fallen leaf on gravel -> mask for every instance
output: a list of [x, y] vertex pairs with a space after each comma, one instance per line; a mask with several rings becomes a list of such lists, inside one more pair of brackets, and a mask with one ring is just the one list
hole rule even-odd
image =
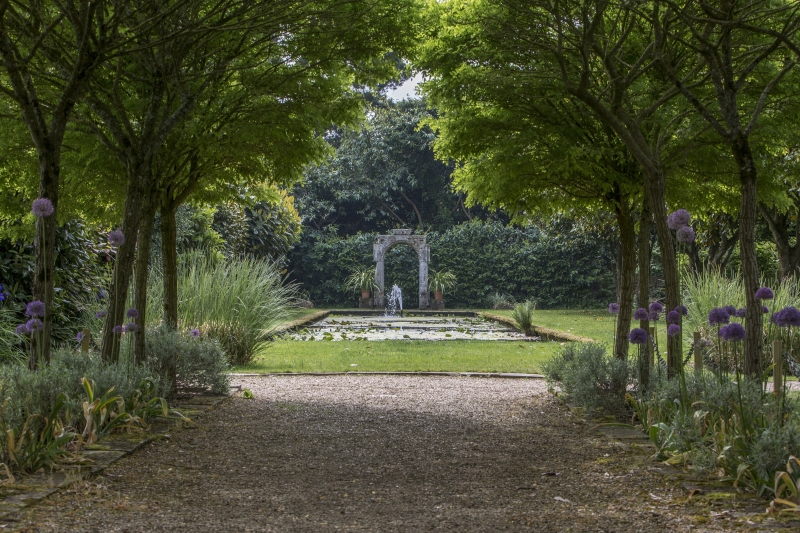
[[572, 503], [570, 500], [559, 497], [554, 497], [555, 500], [560, 502], [567, 503]]
[[664, 499], [652, 493], [649, 493], [650, 498], [656, 501], [661, 501]]

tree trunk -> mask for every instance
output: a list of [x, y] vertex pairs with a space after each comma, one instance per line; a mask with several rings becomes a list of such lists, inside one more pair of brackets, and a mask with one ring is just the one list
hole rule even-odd
[[762, 315], [761, 304], [755, 297], [755, 293], [759, 286], [759, 275], [756, 252], [755, 229], [757, 210], [757, 172], [748, 139], [742, 135], [731, 145], [734, 157], [738, 165], [741, 185], [740, 226], [740, 251], [746, 303], [745, 372], [752, 377], [759, 377], [761, 370], [762, 336]]
[[123, 323], [127, 296], [135, 259], [136, 244], [145, 200], [144, 193], [149, 182], [149, 165], [138, 164], [128, 181], [123, 220], [122, 231], [125, 236], [125, 243], [118, 248], [111, 286], [109, 292], [109, 307], [104, 326], [101, 349], [101, 357], [109, 363], [118, 360], [120, 335], [114, 332], [113, 328]]
[[55, 246], [57, 219], [58, 194], [60, 171], [60, 149], [51, 148], [51, 150], [39, 150], [39, 184], [38, 197], [50, 199], [54, 207], [53, 215], [36, 219], [35, 258], [33, 292], [34, 299], [42, 301], [45, 305], [45, 316], [41, 318], [45, 328], [39, 337], [40, 343], [31, 343], [31, 351], [29, 355], [29, 367], [34, 371], [42, 362], [46, 365], [50, 363], [52, 322], [52, 311], [54, 280]]
[[[776, 211], [774, 213], [768, 208], [763, 205], [758, 206], [763, 219], [767, 222], [773, 237], [773, 241], [776, 247], [782, 278], [786, 278], [796, 272], [800, 266], [800, 244], [797, 233], [795, 236], [796, 245], [791, 247], [789, 226], [791, 222], [790, 218], [787, 214]], [[800, 220], [796, 225], [800, 229]]]
[[[672, 233], [668, 225], [664, 189], [665, 188], [663, 171], [658, 167], [649, 172], [645, 171], [645, 191], [649, 205], [653, 215], [663, 263], [666, 298], [666, 311], [672, 310], [680, 304], [680, 289], [676, 255]], [[668, 363], [668, 377], [679, 376], [682, 365], [682, 339], [680, 334], [667, 338]], [[682, 325], [682, 318], [678, 325]]]
[[632, 310], [635, 288], [636, 258], [636, 239], [634, 219], [631, 214], [628, 199], [619, 194], [615, 211], [619, 229], [621, 257], [619, 300], [620, 309], [617, 318], [614, 348], [614, 356], [621, 359], [627, 359], [629, 346], [628, 336], [632, 315]]
[[136, 323], [139, 328], [134, 337], [134, 348], [133, 359], [134, 363], [142, 363], [145, 359], [145, 345], [146, 333], [145, 328], [147, 320], [147, 286], [149, 267], [150, 245], [154, 222], [155, 214], [154, 202], [150, 199], [148, 207], [143, 214], [137, 242], [137, 247], [134, 289], [134, 306], [139, 314]]
[[178, 275], [177, 252], [177, 232], [175, 216], [177, 210], [161, 208], [161, 217], [162, 253], [163, 279], [163, 301], [164, 323], [168, 329], [177, 329], [178, 323]]
[[[650, 236], [652, 227], [652, 215], [646, 197], [644, 198], [640, 215], [638, 241], [637, 245], [638, 253], [639, 286], [638, 303], [639, 307], [647, 308], [649, 304], [651, 256]], [[649, 379], [651, 370], [649, 352], [647, 350], [639, 362], [640, 378], [640, 393], [646, 391], [649, 387]], [[649, 332], [649, 320], [640, 320], [639, 327]]]

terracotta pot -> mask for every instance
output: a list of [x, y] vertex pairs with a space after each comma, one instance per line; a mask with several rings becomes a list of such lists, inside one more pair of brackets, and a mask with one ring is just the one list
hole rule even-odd
[[442, 292], [434, 292], [434, 299], [437, 300], [442, 300], [443, 294]]
[[361, 290], [362, 298], [366, 298], [365, 299], [370, 297], [370, 291], [368, 290]]

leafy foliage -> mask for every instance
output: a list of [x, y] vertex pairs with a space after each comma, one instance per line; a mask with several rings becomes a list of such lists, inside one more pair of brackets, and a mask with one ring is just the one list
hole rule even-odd
[[178, 389], [197, 388], [210, 390], [215, 393], [224, 394], [228, 392], [230, 383], [228, 359], [219, 342], [207, 337], [195, 337], [183, 332], [173, 330], [160, 326], [149, 331], [146, 340], [146, 358], [165, 376], [174, 368], [177, 382], [171, 385]]
[[[488, 296], [496, 292], [505, 294], [520, 301], [533, 297], [543, 308], [603, 307], [615, 297], [611, 257], [603, 241], [590, 229], [567, 220], [560, 220], [542, 227], [530, 226], [523, 228], [508, 226], [495, 222], [476, 222], [460, 224], [444, 232], [431, 232], [426, 236], [431, 248], [431, 267], [452, 271], [459, 281], [459, 290], [448, 297], [450, 307], [483, 307]], [[375, 234], [361, 234], [339, 238], [334, 227], [323, 231], [308, 231], [290, 254], [290, 275], [318, 306], [353, 306], [352, 297], [343, 287], [343, 281], [355, 267], [372, 267], [372, 246]], [[404, 307], [415, 306], [418, 283], [418, 258], [411, 248], [398, 246], [386, 255], [386, 287], [397, 283], [404, 291]]]

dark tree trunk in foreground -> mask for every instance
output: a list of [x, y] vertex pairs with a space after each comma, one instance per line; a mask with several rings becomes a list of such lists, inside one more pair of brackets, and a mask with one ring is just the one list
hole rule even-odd
[[[638, 240], [637, 244], [638, 254], [639, 287], [638, 302], [638, 307], [647, 308], [649, 304], [650, 292], [650, 278], [651, 256], [650, 238], [652, 226], [652, 215], [646, 198], [642, 205], [642, 210], [640, 214]], [[639, 363], [640, 379], [640, 392], [646, 391], [649, 387], [650, 367], [650, 361], [649, 352], [645, 352]], [[639, 327], [649, 332], [649, 320], [640, 320]]]
[[138, 237], [136, 262], [134, 286], [134, 306], [137, 310], [139, 315], [135, 322], [140, 327], [134, 335], [134, 345], [133, 362], [138, 363], [145, 361], [145, 347], [146, 335], [145, 328], [147, 321], [147, 285], [149, 270], [150, 247], [155, 215], [155, 209], [153, 204], [150, 200], [144, 213]]
[[150, 168], [149, 164], [141, 163], [135, 166], [136, 170], [129, 180], [125, 203], [122, 230], [125, 236], [125, 243], [118, 249], [109, 296], [109, 308], [104, 326], [101, 349], [101, 356], [105, 361], [110, 362], [116, 361], [119, 356], [120, 335], [112, 330], [115, 326], [122, 325], [125, 317], [127, 295], [135, 261], [136, 249], [142, 214], [145, 207], [145, 191], [149, 183]]
[[162, 256], [163, 274], [163, 317], [165, 326], [170, 329], [177, 329], [178, 323], [178, 271], [177, 248], [177, 230], [175, 216], [177, 212], [173, 209], [161, 209], [161, 217]]
[[634, 221], [627, 198], [617, 194], [617, 205], [615, 211], [619, 229], [621, 257], [619, 301], [620, 310], [617, 318], [614, 348], [614, 356], [621, 359], [627, 359], [629, 350], [628, 334], [631, 322], [635, 288], [636, 258], [636, 238]]

